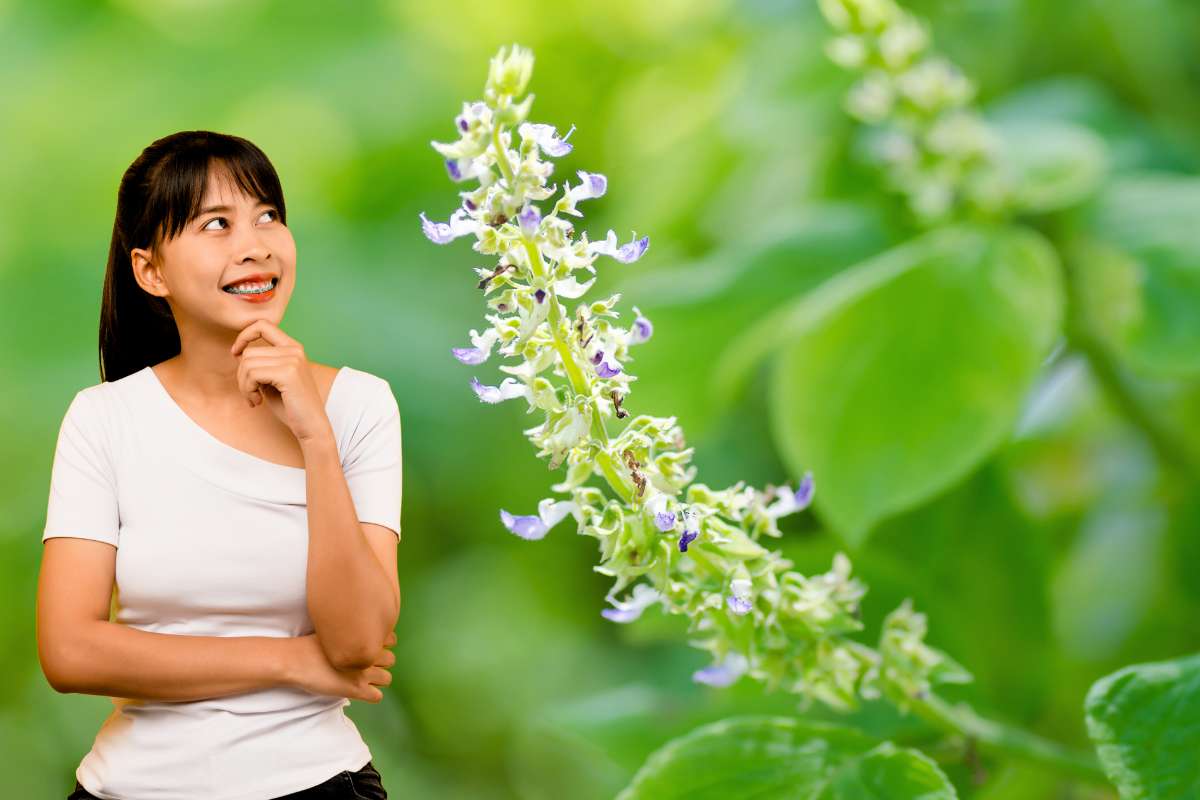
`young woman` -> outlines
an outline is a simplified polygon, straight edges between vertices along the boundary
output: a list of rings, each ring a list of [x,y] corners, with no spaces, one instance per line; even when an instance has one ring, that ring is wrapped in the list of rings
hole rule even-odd
[[[110,696],[115,706],[77,770],[73,799],[140,800],[268,800],[272,798],[387,798],[369,749],[344,709],[352,698],[378,704],[389,683],[400,602],[396,557],[400,534],[401,444],[399,410],[388,381],[369,372],[308,361],[302,345],[279,327],[297,280],[296,251],[277,174],[262,150],[243,138],[204,131],[185,131],[154,141],[129,167],[121,181],[100,313],[100,383],[77,391],[62,420],[52,470],[37,607],[39,658],[48,680],[57,691]]]

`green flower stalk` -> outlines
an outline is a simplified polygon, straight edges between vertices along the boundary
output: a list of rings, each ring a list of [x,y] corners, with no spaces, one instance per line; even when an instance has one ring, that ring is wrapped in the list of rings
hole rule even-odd
[[[565,157],[574,147],[552,125],[526,122],[534,95],[523,96],[534,66],[531,51],[515,45],[492,58],[482,101],[465,103],[455,120],[456,142],[431,142],[443,159],[451,181],[476,185],[460,192],[461,204],[444,223],[419,215],[425,236],[441,245],[471,234],[476,252],[497,257],[496,267],[474,269],[489,310],[485,331],[470,330],[470,346],[451,349],[462,364],[481,365],[496,351],[515,362],[498,366],[508,376],[493,386],[471,378],[471,387],[486,404],[524,397],[529,413],[542,412],[542,423],[523,431],[553,471],[565,466],[565,478],[550,488],[565,497],[541,499],[534,514],[499,513],[504,528],[523,539],[537,540],[570,515],[579,533],[597,539],[601,558],[595,570],[614,579],[602,616],[617,623],[630,623],[651,605],[689,617],[689,643],[711,654],[711,665],[692,674],[696,682],[725,687],[744,675],[800,696],[803,706],[816,699],[838,709],[852,708],[862,698],[885,697],[902,707],[928,696],[934,684],[969,680],[969,674],[944,654],[924,644],[925,620],[906,603],[887,618],[877,649],[851,638],[863,629],[858,606],[866,588],[850,576],[850,560],[838,553],[828,573],[805,577],[768,544],[781,536],[776,520],[807,508],[816,489],[812,474],[804,474],[794,490],[787,485],[759,490],[741,481],[719,490],[695,481],[697,469],[676,418],[631,413],[627,403],[635,377],[627,371],[631,349],[650,340],[654,326],[634,305],[631,325],[620,326],[619,293],[569,308],[563,300],[580,300],[595,281],[595,260],[605,255],[625,265],[638,261],[650,246],[646,236],[619,245],[615,230],[595,242],[575,230],[579,202],[604,196],[608,180],[601,174],[579,170],[577,186],[566,181],[551,210],[543,215],[536,203],[553,197],[559,187],[546,185],[555,165],[541,157]]]
[[[929,52],[930,38],[925,24],[891,0],[818,0],[823,15],[839,34],[827,43],[826,54],[838,65],[862,74],[844,101],[849,114],[872,127],[867,147],[871,158],[881,164],[891,188],[905,195],[913,214],[928,225],[953,218],[1003,216],[1011,207],[1017,181],[1000,156],[1001,141],[971,106],[976,91],[971,81],[950,61]]]

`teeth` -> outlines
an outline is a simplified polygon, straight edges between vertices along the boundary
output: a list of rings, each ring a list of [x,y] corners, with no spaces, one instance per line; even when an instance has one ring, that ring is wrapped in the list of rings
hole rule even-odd
[[[241,283],[225,288],[226,292],[238,294],[253,294],[262,293],[269,290],[274,287],[276,281],[273,279],[266,282],[254,283]]]

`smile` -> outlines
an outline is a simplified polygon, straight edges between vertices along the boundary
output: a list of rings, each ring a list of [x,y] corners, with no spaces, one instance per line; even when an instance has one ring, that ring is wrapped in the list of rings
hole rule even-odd
[[[236,287],[229,287],[222,290],[227,293],[252,302],[262,302],[271,299],[278,284],[278,277],[268,282],[257,284],[246,283]]]

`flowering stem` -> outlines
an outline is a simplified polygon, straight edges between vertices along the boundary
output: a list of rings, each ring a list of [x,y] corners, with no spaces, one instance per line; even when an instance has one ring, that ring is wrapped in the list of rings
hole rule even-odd
[[[924,698],[913,700],[913,711],[938,728],[965,736],[993,753],[1006,755],[1053,767],[1081,778],[1104,783],[1106,778],[1094,754],[1072,749],[1024,730],[983,718],[966,704],[953,705],[933,693]]]
[[[546,287],[546,302],[550,303],[548,314],[554,347],[559,356],[573,391],[578,395],[591,398],[590,383],[579,366],[562,334],[562,316],[557,298],[551,285]],[[616,469],[611,456],[605,449],[596,455],[596,463],[613,490],[628,504],[633,500],[632,488]],[[502,125],[493,126],[493,142],[499,168],[510,188],[513,179],[500,137]],[[542,277],[546,272],[539,245],[524,235],[522,239],[529,258],[532,274],[536,277]],[[607,447],[610,439],[602,416],[593,399],[591,429],[594,437],[601,447]]]
[[[570,274],[602,254],[628,264],[638,259],[650,242],[646,236],[619,247],[613,230],[603,241],[571,243],[572,226],[559,219],[539,225],[560,210],[579,217],[574,204],[606,193],[604,175],[579,171],[580,185],[568,187],[547,219],[529,201],[549,196],[543,180],[551,171],[536,154],[565,155],[571,148],[552,126],[522,122],[532,98],[513,106],[528,80],[533,55],[517,47],[493,60],[483,103],[466,104],[455,125],[462,138],[456,144],[433,142],[454,181],[481,174],[487,177],[445,224],[421,218],[424,234],[438,245],[474,232],[479,252],[501,252],[502,263],[492,274],[480,269],[480,289],[510,267],[520,274],[527,261],[529,282],[507,279],[519,304],[513,317],[488,319],[494,326],[482,335],[472,331],[472,347],[452,350],[462,363],[481,364],[499,339],[510,342],[514,325],[519,333],[504,354],[531,358],[525,342],[548,321],[551,351],[543,338],[519,380],[488,388],[473,378],[472,388],[488,404],[523,396],[547,411],[546,423],[525,432],[557,465],[572,457],[571,501],[542,500],[537,515],[499,514],[507,530],[525,539],[539,539],[570,512],[580,524],[578,531],[601,539],[603,572],[617,579],[605,618],[627,624],[654,602],[691,619],[690,632],[712,632],[688,643],[712,652],[716,662],[693,674],[693,681],[727,687],[742,674],[842,708],[854,707],[861,698],[904,698],[934,725],[1001,751],[1096,778],[1100,772],[1092,760],[1028,733],[982,719],[965,706],[951,706],[930,693],[932,683],[962,683],[970,674],[945,654],[925,644],[926,619],[907,601],[885,618],[877,650],[849,637],[863,628],[857,610],[866,587],[850,576],[850,559],[838,552],[828,573],[806,577],[789,569],[792,563],[758,543],[761,536],[779,537],[777,518],[806,509],[814,493],[811,474],[794,490],[784,486],[759,492],[741,482],[720,491],[694,481],[695,469],[674,418],[638,415],[611,440],[605,426],[609,394],[618,420],[627,417],[617,390],[607,391],[605,379],[618,375],[625,347],[647,341],[653,328],[640,314],[629,331],[600,321],[597,354],[589,357],[584,336],[588,306],[581,306],[578,341],[570,315],[557,296],[578,297],[585,289]],[[542,394],[549,380],[534,377],[557,357],[568,383],[570,407]],[[515,167],[502,143],[503,122],[517,120],[522,141]],[[621,508],[599,488],[576,483],[597,472],[628,508]],[[616,600],[616,591],[648,574],[657,587],[638,582],[626,600]],[[612,316],[616,296],[592,306],[593,315]],[[501,179],[495,186],[487,156],[492,147]],[[681,557],[659,533],[678,535]],[[513,299],[507,296],[491,307],[507,312]],[[925,71],[925,78],[947,77],[943,71]],[[590,438],[582,429],[587,413]],[[640,492],[650,488],[643,507]]]

